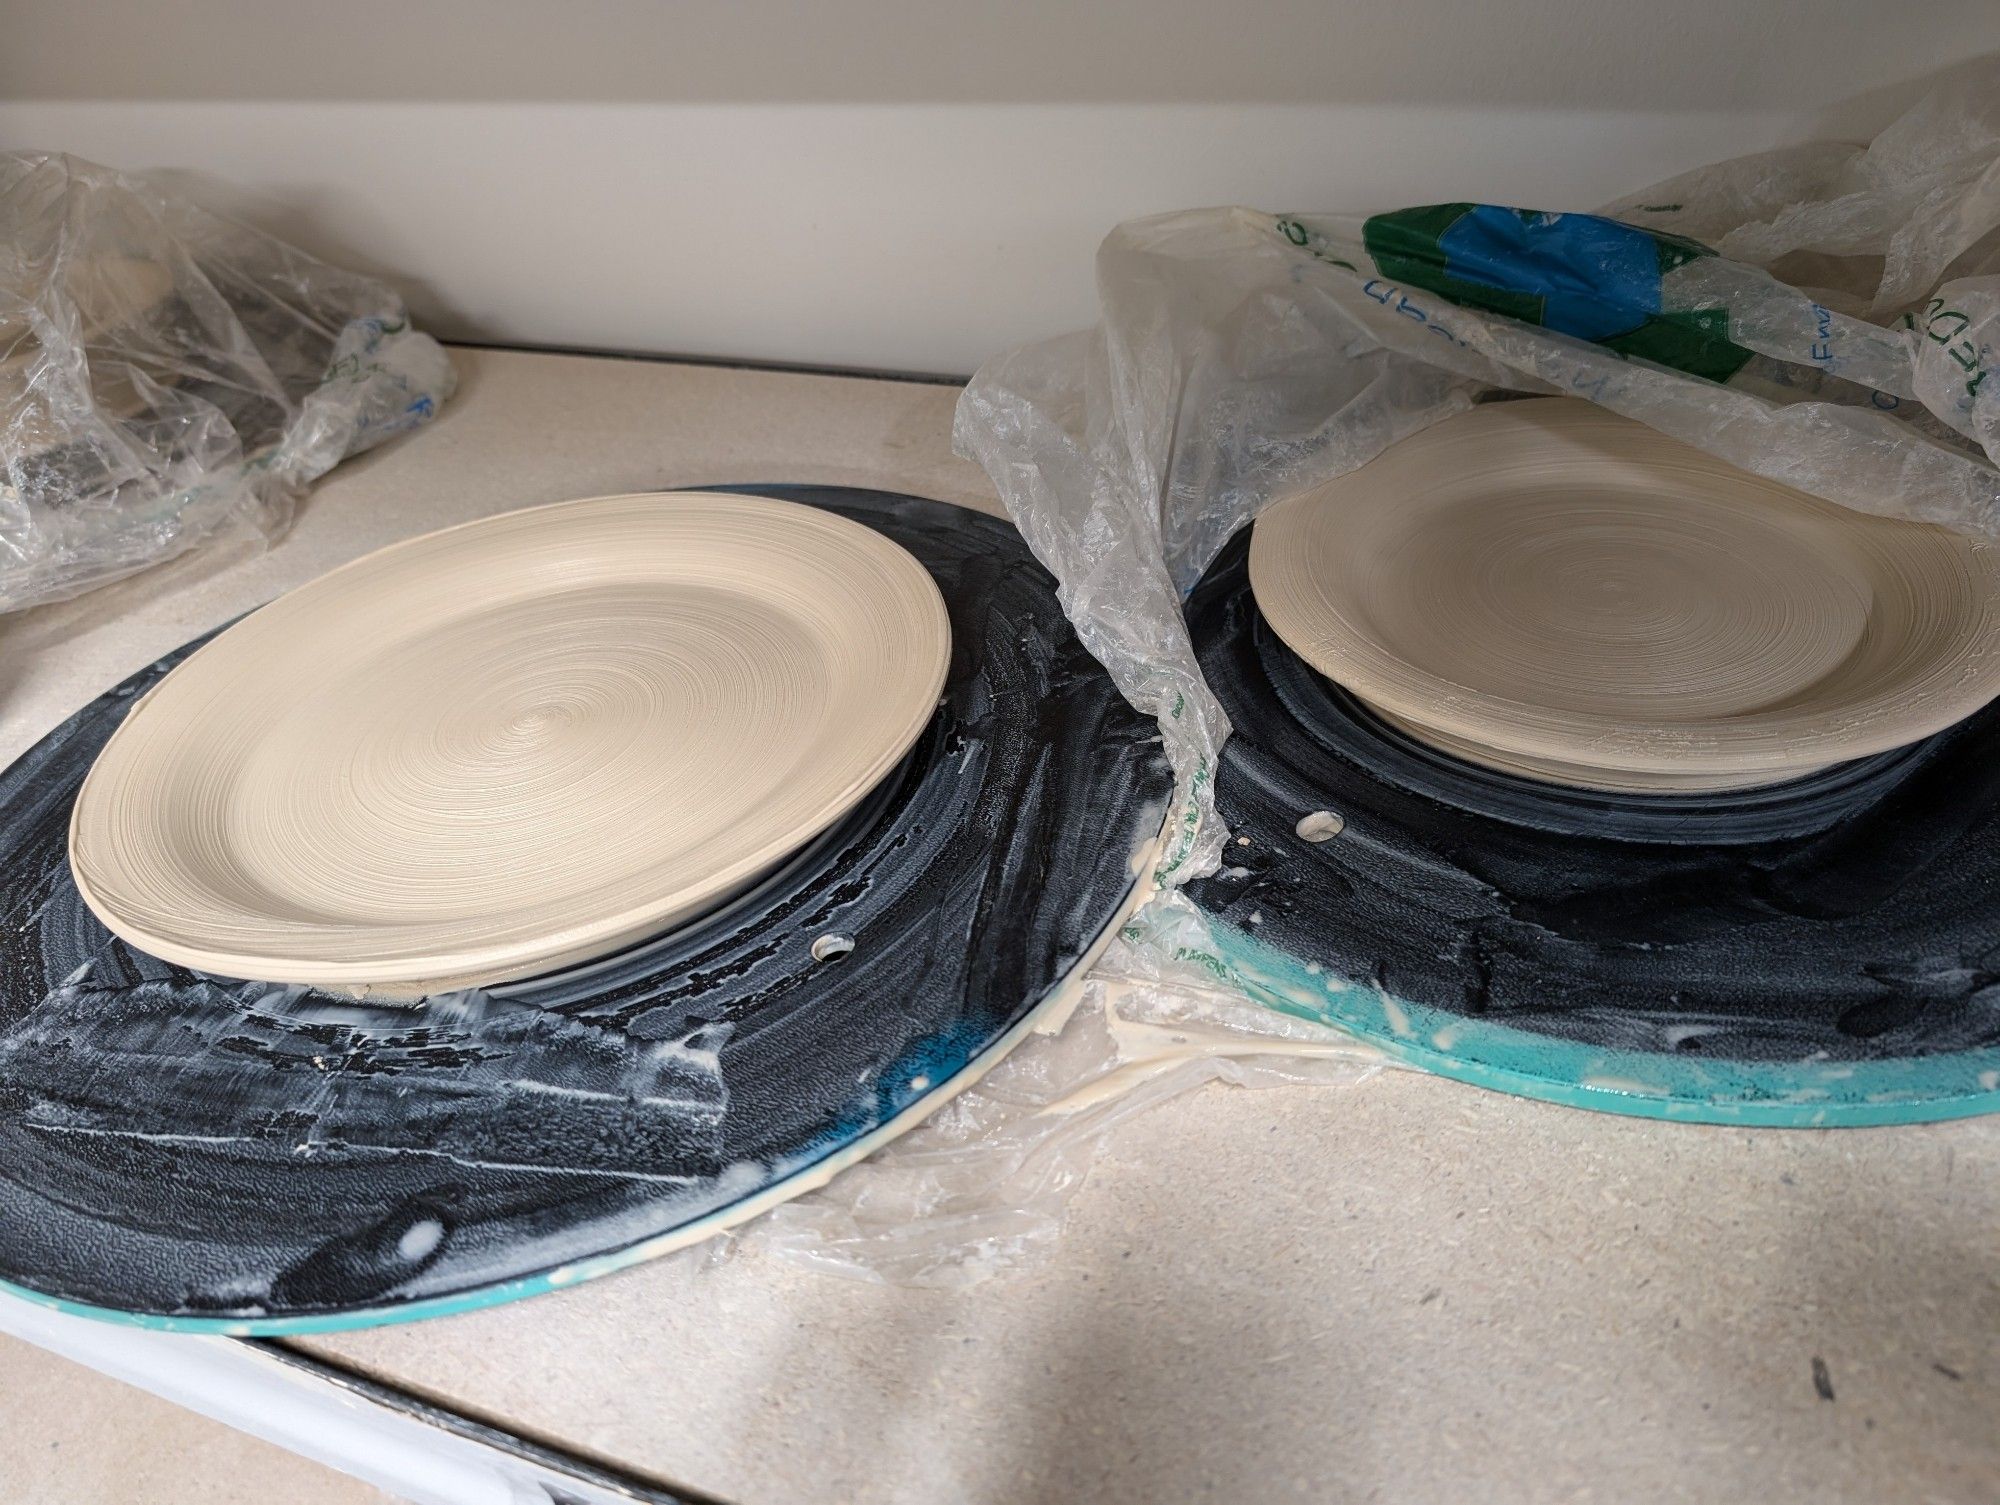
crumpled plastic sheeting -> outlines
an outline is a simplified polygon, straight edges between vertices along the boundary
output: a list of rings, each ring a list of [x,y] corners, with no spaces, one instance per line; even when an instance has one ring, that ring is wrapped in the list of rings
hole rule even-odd
[[[1228,722],[1199,675],[1179,602],[1230,536],[1272,501],[1350,472],[1398,440],[1497,391],[1584,396],[1751,470],[1845,505],[2000,537],[2000,380],[1991,379],[2000,333],[2000,63],[1960,71],[1865,147],[1825,143],[1756,155],[1686,174],[1618,201],[1600,218],[1470,205],[1436,206],[1384,216],[1274,215],[1236,208],[1171,214],[1119,225],[1098,251],[1099,326],[1001,355],[980,368],[957,407],[956,447],[985,468],[1022,533],[1059,580],[1063,604],[1084,640],[1135,705],[1158,716],[1179,783],[1176,825],[1157,877],[1170,885],[1215,869],[1226,833],[1213,808],[1212,781]],[[1626,338],[1639,325],[1669,336],[1635,348]],[[1631,277],[1635,244],[1647,276]]]
[[[1146,937],[1155,927],[1200,938],[1203,923],[1185,899],[1170,894],[1116,941],[1090,976],[1067,1023],[1031,1037],[924,1123],[819,1188],[689,1253],[703,1265],[750,1252],[840,1276],[911,1286],[958,1289],[1031,1262],[1054,1247],[1069,1202],[1117,1126],[1168,1099],[1214,1081],[1249,1088],[1313,1084],[1354,1085],[1376,1075],[1384,1061],[1372,1048],[1322,1024],[1280,1014],[1213,985],[1214,979],[1167,937]]]
[[[272,539],[283,530],[305,486],[343,459],[428,420],[454,388],[450,361],[435,340],[413,330],[400,298],[379,282],[332,267],[140,179],[61,154],[0,153],[0,611],[62,599],[177,555],[235,525],[250,524]]]

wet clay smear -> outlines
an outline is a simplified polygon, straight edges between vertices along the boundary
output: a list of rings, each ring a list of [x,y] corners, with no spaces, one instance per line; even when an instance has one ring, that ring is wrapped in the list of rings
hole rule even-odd
[[[70,808],[92,758],[137,699],[198,644],[191,644],[87,706],[0,776],[0,1280],[44,1297],[179,1327],[281,1332],[354,1326],[529,1295],[657,1253],[809,1180],[886,1123],[937,1101],[1030,1018],[1113,921],[1133,888],[1133,852],[1156,835],[1171,784],[1152,724],[1129,707],[1070,632],[1048,577],[1005,523],[923,499],[826,488],[742,487],[826,508],[877,529],[915,555],[939,583],[951,618],[952,660],[940,708],[901,765],[840,824],[727,908],[651,942],[560,974],[398,1006],[202,975],[148,956],[109,935],[77,896],[64,853]]]
[[[1201,665],[1234,724],[1217,779],[1218,804],[1234,835],[1223,871],[1190,887],[1197,904],[1320,990],[1370,996],[1363,1027],[1414,1039],[1441,1070],[1490,1044],[1559,1087],[1615,1058],[1712,1063],[1715,1076],[1652,1074],[1643,1091],[1669,1095],[1727,1079],[1768,1097],[1792,1080],[1838,1083],[1871,1066],[1951,1064],[1966,1092],[2000,1104],[2000,709],[1993,706],[1916,746],[1766,789],[1706,794],[1623,794],[1562,788],[1459,762],[1393,730],[1299,660],[1260,617],[1246,579],[1244,538],[1236,539],[1192,594],[1188,613]],[[1535,1092],[1534,1081],[1494,1081]]]

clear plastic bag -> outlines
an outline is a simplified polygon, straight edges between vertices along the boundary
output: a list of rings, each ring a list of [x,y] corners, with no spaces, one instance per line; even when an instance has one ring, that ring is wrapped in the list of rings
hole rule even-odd
[[[1158,878],[1169,885],[1214,869],[1225,838],[1210,787],[1228,722],[1199,675],[1179,603],[1228,538],[1272,501],[1354,470],[1392,443],[1497,391],[1583,396],[1756,472],[1851,507],[2000,535],[2000,99],[2000,63],[1959,71],[1865,147],[1825,143],[1728,161],[1641,191],[1592,216],[1472,204],[1435,205],[1367,217],[1202,209],[1117,227],[1098,251],[1099,326],[1001,355],[981,368],[959,402],[958,450],[984,466],[1024,536],[1054,574],[1079,634],[1137,706],[1158,715],[1180,785],[1176,828]]]
[[[1199,963],[1179,958],[1203,954],[1204,924],[1185,898],[1170,894],[1112,944],[1086,984],[1073,1016],[1033,1035],[924,1123],[819,1189],[777,1207],[692,1254],[703,1265],[738,1252],[766,1255],[826,1273],[905,1286],[962,1288],[1031,1262],[1053,1248],[1072,1199],[1118,1126],[1170,1098],[1214,1082],[1244,1088],[1359,1085],[1384,1069],[1380,1052],[1327,1025],[1278,1012],[1221,989]]]
[[[176,555],[233,525],[248,523],[275,537],[305,487],[343,458],[426,421],[453,390],[452,367],[438,342],[412,329],[400,298],[379,282],[326,265],[244,225],[223,218],[145,181],[65,155],[0,153],[0,611],[62,599]]]

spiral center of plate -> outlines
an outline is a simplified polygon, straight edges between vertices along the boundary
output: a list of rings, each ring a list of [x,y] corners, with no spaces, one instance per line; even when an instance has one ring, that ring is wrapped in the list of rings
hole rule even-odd
[[[519,888],[570,862],[638,860],[647,846],[728,847],[733,824],[779,797],[826,731],[836,677],[809,626],[762,599],[706,590],[663,593],[629,590],[559,594],[472,613],[334,677],[245,757],[228,786],[230,865],[280,907],[304,913],[337,890],[344,914],[390,922],[413,914],[462,920],[514,910]]]
[[[564,729],[581,721],[588,715],[588,708],[576,700],[557,700],[518,711],[502,728],[496,740],[501,753],[533,754],[540,746],[561,735]]]
[[[1436,510],[1364,579],[1355,610],[1416,669],[1529,705],[1555,703],[1580,716],[1684,722],[1753,711],[1806,690],[1845,661],[1866,629],[1871,591],[1849,561],[1807,528],[1700,497],[1638,494],[1610,498],[1585,488],[1554,486],[1467,497]]]

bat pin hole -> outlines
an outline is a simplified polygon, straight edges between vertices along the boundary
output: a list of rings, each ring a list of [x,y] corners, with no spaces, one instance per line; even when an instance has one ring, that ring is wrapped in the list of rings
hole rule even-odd
[[[827,933],[815,938],[809,951],[814,960],[820,962],[837,961],[853,951],[855,943],[851,937],[834,933]]]

